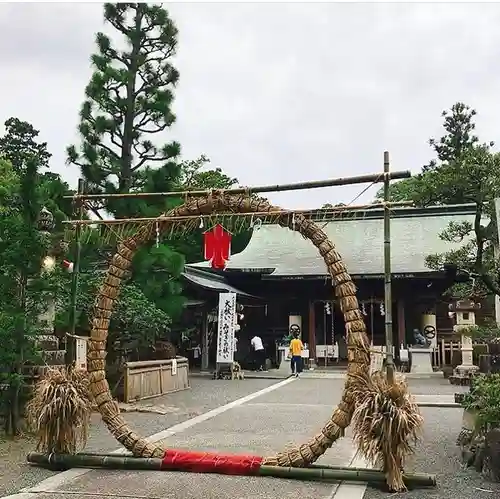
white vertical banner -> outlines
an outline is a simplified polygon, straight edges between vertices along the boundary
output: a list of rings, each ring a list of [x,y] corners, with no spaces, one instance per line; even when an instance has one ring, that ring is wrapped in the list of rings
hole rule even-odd
[[[217,350],[216,363],[232,363],[234,359],[234,343],[236,319],[236,293],[220,293],[219,296],[218,323]]]

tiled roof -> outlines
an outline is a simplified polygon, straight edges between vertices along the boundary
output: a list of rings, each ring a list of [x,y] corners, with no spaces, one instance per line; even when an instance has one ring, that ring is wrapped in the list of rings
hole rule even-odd
[[[462,205],[421,209],[409,208],[396,209],[391,216],[391,262],[393,274],[411,274],[432,272],[425,264],[426,255],[436,253],[444,253],[461,245],[443,241],[439,236],[451,221],[474,221],[474,205]],[[232,256],[226,270],[266,271],[274,276],[318,276],[327,274],[325,265],[316,248],[297,232],[275,225],[262,225],[260,229],[254,232],[248,246],[241,252]],[[382,213],[378,210],[366,214],[363,218],[337,220],[324,223],[318,222],[328,234],[340,253],[351,275],[379,275],[384,273],[383,254],[384,237]],[[194,267],[208,267],[207,262],[193,263]]]

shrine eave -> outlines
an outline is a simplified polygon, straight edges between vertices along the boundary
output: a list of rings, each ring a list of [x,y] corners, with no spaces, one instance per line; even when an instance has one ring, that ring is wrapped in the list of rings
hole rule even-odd
[[[257,299],[257,297],[241,290],[228,283],[224,276],[194,268],[186,266],[182,276],[192,284],[204,289],[216,292],[230,292],[235,293],[240,296]]]

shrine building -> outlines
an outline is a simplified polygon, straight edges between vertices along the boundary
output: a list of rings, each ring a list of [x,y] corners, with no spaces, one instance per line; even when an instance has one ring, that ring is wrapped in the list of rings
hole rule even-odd
[[[216,306],[215,296],[220,292],[235,292],[245,304],[245,316],[240,333],[240,341],[246,341],[258,333],[269,346],[287,334],[292,323],[300,327],[303,341],[308,344],[311,359],[320,357],[337,342],[341,359],[346,357],[344,320],[333,295],[332,282],[323,260],[312,243],[296,232],[275,224],[262,224],[258,230],[254,230],[249,243],[244,250],[231,256],[225,270],[213,270],[207,261],[187,265],[184,275],[192,290],[212,294],[211,306]],[[474,221],[475,205],[454,205],[422,208],[395,208],[391,210],[391,241],[393,344],[405,345],[412,341],[414,329],[434,328],[436,333],[432,343],[453,337],[453,325],[448,313],[448,301],[441,296],[455,278],[444,271],[431,270],[426,264],[426,257],[431,254],[444,253],[461,246],[442,240],[439,236],[451,222]],[[375,209],[356,213],[347,213],[325,223],[325,213],[318,209],[313,216],[334,243],[358,289],[357,295],[367,328],[367,333],[373,345],[381,345],[385,343],[383,210]],[[483,307],[482,314],[491,314],[491,307]]]

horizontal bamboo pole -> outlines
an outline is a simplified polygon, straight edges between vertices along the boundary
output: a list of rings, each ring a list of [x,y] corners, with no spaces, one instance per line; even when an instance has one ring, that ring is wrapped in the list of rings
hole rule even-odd
[[[412,473],[403,473],[403,478],[404,482],[408,485],[425,486],[436,486],[437,482],[436,475],[432,474]],[[323,465],[312,464],[307,467],[314,469],[337,470],[346,470],[364,473],[376,472],[378,476],[378,474],[383,472],[381,470],[365,468],[351,467],[343,467]],[[378,479],[372,481],[377,481]]]
[[[94,468],[140,470],[148,470],[169,471],[162,467],[162,458],[140,458],[129,456],[123,456],[100,454],[57,454],[53,453],[48,455],[34,452],[27,455],[27,459],[29,463],[53,469],[62,470],[73,468]],[[351,468],[327,466],[318,466],[303,468],[282,467],[261,465],[256,475],[271,477],[312,481],[358,481],[376,483],[386,483],[386,476],[382,471],[357,468]],[[406,486],[415,486],[427,487],[436,485],[436,475],[418,474],[406,474],[402,477]]]
[[[162,462],[162,458],[140,458],[132,456],[128,456],[105,454],[57,454],[55,453],[45,454],[33,452],[28,454],[27,459],[28,463],[51,469],[64,470],[75,468],[95,468],[118,469],[151,470],[161,470]]]
[[[176,216],[165,216],[138,218],[98,220],[76,219],[78,220],[67,220],[63,221],[64,224],[73,225],[114,225],[126,223],[165,222],[178,222],[199,219],[228,216],[233,217],[256,217],[288,215],[299,214],[307,218],[314,217],[321,218],[330,215],[335,215],[341,213],[354,213],[360,211],[365,211],[385,208],[385,203],[374,203],[370,204],[362,205],[340,206],[326,209],[312,210],[279,210],[260,212],[227,212],[204,215]],[[415,205],[410,201],[388,203],[389,208],[408,207]]]
[[[156,192],[149,193],[147,192],[104,194],[76,194],[72,196],[64,196],[65,199],[84,200],[99,199],[97,200],[111,199],[134,198],[167,197],[176,197],[189,196],[194,197],[201,196],[205,196],[213,192],[217,192],[231,195],[240,194],[281,192],[288,191],[310,189],[367,183],[376,183],[383,182],[386,174],[380,173],[363,175],[361,176],[345,177],[318,181],[309,181],[297,183],[256,186],[250,187],[241,187],[229,189],[200,190],[192,191]],[[411,177],[411,172],[407,170],[405,171],[397,171],[387,174],[391,180],[405,179]]]
[[[379,470],[366,470],[360,469],[356,470],[343,468],[341,469],[333,467],[325,468],[314,467],[300,468],[291,468],[275,466],[270,466],[262,465],[259,470],[259,476],[270,476],[280,478],[310,480],[341,481],[350,481],[376,483],[386,483],[387,478],[384,472]],[[415,487],[427,487],[436,486],[436,479],[435,475],[419,474],[407,474],[403,476],[404,485]]]

